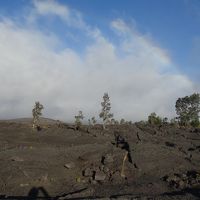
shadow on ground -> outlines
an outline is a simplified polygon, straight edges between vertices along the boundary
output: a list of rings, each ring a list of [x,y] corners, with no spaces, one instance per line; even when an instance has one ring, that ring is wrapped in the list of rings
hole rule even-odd
[[[39,200],[39,199],[43,200],[41,199],[50,200],[56,199],[51,197],[50,197],[47,191],[42,187],[37,187],[39,188],[33,187],[29,192],[27,196],[6,196],[4,195],[0,196],[0,199],[11,200],[19,200],[17,199],[23,200],[27,199],[27,200],[31,199],[29,200]]]
[[[194,196],[195,197],[199,198],[200,200],[200,188],[185,188],[185,189],[178,191],[176,191],[168,193],[164,193],[163,196],[175,197],[176,196],[185,196],[186,194],[190,194]]]
[[[37,187],[39,188],[33,187],[29,192],[27,196],[10,196],[0,195],[0,199],[3,200],[54,200],[65,199],[70,200],[89,199],[93,200],[95,199],[97,200],[102,198],[104,197],[96,197],[92,196],[84,197],[73,197],[71,198],[66,196],[80,193],[88,188],[83,188],[83,189],[72,192],[61,196],[51,197],[46,190],[42,187]],[[173,199],[177,197],[184,196],[185,196],[188,194],[190,194],[194,196],[195,198],[200,199],[200,189],[198,188],[188,188],[181,190],[168,193],[165,193],[157,197],[152,197],[150,198],[155,200],[157,199],[161,199],[167,196],[168,198],[173,197]],[[116,195],[109,197],[112,199],[118,198],[119,197],[121,198],[126,197],[126,199],[131,199],[137,196],[129,194],[124,194],[126,195]],[[137,195],[138,199],[139,199],[143,198],[140,196],[139,198]]]

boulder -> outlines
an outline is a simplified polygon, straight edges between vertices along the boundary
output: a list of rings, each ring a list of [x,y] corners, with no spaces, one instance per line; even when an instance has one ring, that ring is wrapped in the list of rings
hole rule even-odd
[[[106,179],[106,175],[102,172],[96,172],[95,175],[94,179],[97,181],[104,181]]]

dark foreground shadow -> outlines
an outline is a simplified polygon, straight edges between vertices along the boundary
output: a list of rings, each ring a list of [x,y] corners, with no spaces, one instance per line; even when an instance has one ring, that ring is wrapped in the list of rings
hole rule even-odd
[[[186,194],[190,194],[194,196],[195,197],[199,198],[200,200],[200,188],[185,188],[185,189],[178,191],[176,191],[168,193],[164,193],[163,196],[169,196],[173,197],[178,196],[185,196]]]
[[[47,200],[51,200],[56,199],[51,197],[50,197],[47,191],[42,187],[33,187],[29,192],[27,196],[10,196],[0,195],[0,199],[9,200],[41,200],[39,199],[43,200],[41,199]]]
[[[36,188],[37,187],[33,187],[29,192],[27,200],[28,199],[35,200],[39,198],[44,199],[51,199],[51,198],[48,194],[46,190],[42,187]],[[42,195],[42,197],[40,197],[40,192]]]
[[[46,190],[42,187],[34,187],[29,191],[27,196],[12,196],[0,195],[0,200],[59,200],[61,197],[61,199],[74,200],[87,200],[85,199],[90,200],[88,199],[93,200],[101,198],[101,197],[96,196],[92,196],[82,197],[82,196],[81,193],[88,189],[87,187],[85,188],[68,193],[66,193],[60,196],[52,197],[50,196]],[[74,194],[77,197],[73,197]],[[81,196],[79,196],[80,194]]]
[[[34,187],[29,191],[27,196],[12,196],[0,195],[0,200],[56,200],[60,199],[60,197],[64,199],[65,197],[76,194],[79,194],[84,191],[88,189],[86,188],[84,188],[79,190],[64,194],[61,196],[51,197],[46,190],[42,187]],[[89,199],[95,199],[98,197],[77,197],[73,198],[66,198],[69,200]]]
[[[0,195],[0,200],[59,200],[60,198],[65,199],[65,197],[69,200],[79,200],[84,199],[91,200],[100,199],[104,197],[96,196],[78,197],[71,197],[70,199],[70,195],[77,194],[78,194],[88,189],[86,188],[69,193],[61,195],[63,196],[59,196],[53,197],[49,196],[48,192],[42,187],[33,187],[29,192],[27,196],[12,196]],[[187,188],[182,190],[166,193],[161,194],[163,195],[159,195],[159,199],[162,199],[162,197],[166,196],[170,197],[183,196],[183,197],[188,194],[190,194],[199,199],[200,199],[200,189],[198,188]],[[129,194],[123,194],[119,195],[114,195],[109,197],[116,199],[119,197],[121,198],[129,196],[134,197],[142,197],[141,195],[137,196]],[[154,197],[155,199],[157,198],[155,197]]]

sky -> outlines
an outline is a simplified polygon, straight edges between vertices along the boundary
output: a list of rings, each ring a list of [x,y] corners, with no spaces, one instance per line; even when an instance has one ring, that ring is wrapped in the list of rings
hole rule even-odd
[[[43,116],[51,118],[71,122],[78,111],[82,110],[86,120],[94,115],[97,119],[101,109],[102,96],[107,91],[111,101],[111,111],[116,119],[123,118],[134,121],[145,120],[152,111],[163,117],[171,118],[175,116],[175,103],[178,98],[200,91],[199,83],[200,67],[200,0],[194,0],[100,0],[0,0],[0,7],[0,119],[31,117],[32,109],[35,101],[40,101],[44,106]]]

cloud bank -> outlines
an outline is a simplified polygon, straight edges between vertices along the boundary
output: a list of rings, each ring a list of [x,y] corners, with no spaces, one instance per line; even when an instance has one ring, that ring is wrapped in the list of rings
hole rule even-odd
[[[1,95],[0,102],[0,119],[22,117],[30,117],[34,102],[39,100],[44,106],[44,116],[65,121],[73,121],[74,116],[81,109],[86,117],[97,116],[101,108],[100,104],[104,92],[108,92],[111,100],[112,110],[116,119],[124,118],[133,121],[145,119],[150,112],[155,112],[162,116],[170,117],[174,116],[174,105],[177,98],[194,92],[194,84],[185,76],[178,72],[167,51],[154,42],[151,38],[139,32],[121,19],[114,19],[108,27],[118,39],[117,43],[112,42],[104,36],[103,31],[95,27],[92,27],[84,21],[79,12],[72,9],[55,1],[33,1],[33,6],[31,14],[36,24],[39,17],[48,18],[49,15],[58,17],[69,27],[73,24],[90,37],[92,42],[90,42],[84,47],[84,52],[80,53],[75,49],[69,48],[67,44],[62,50],[57,50],[57,46],[63,42],[50,29],[48,34],[39,28],[19,25],[7,17],[0,21],[0,91]]]

